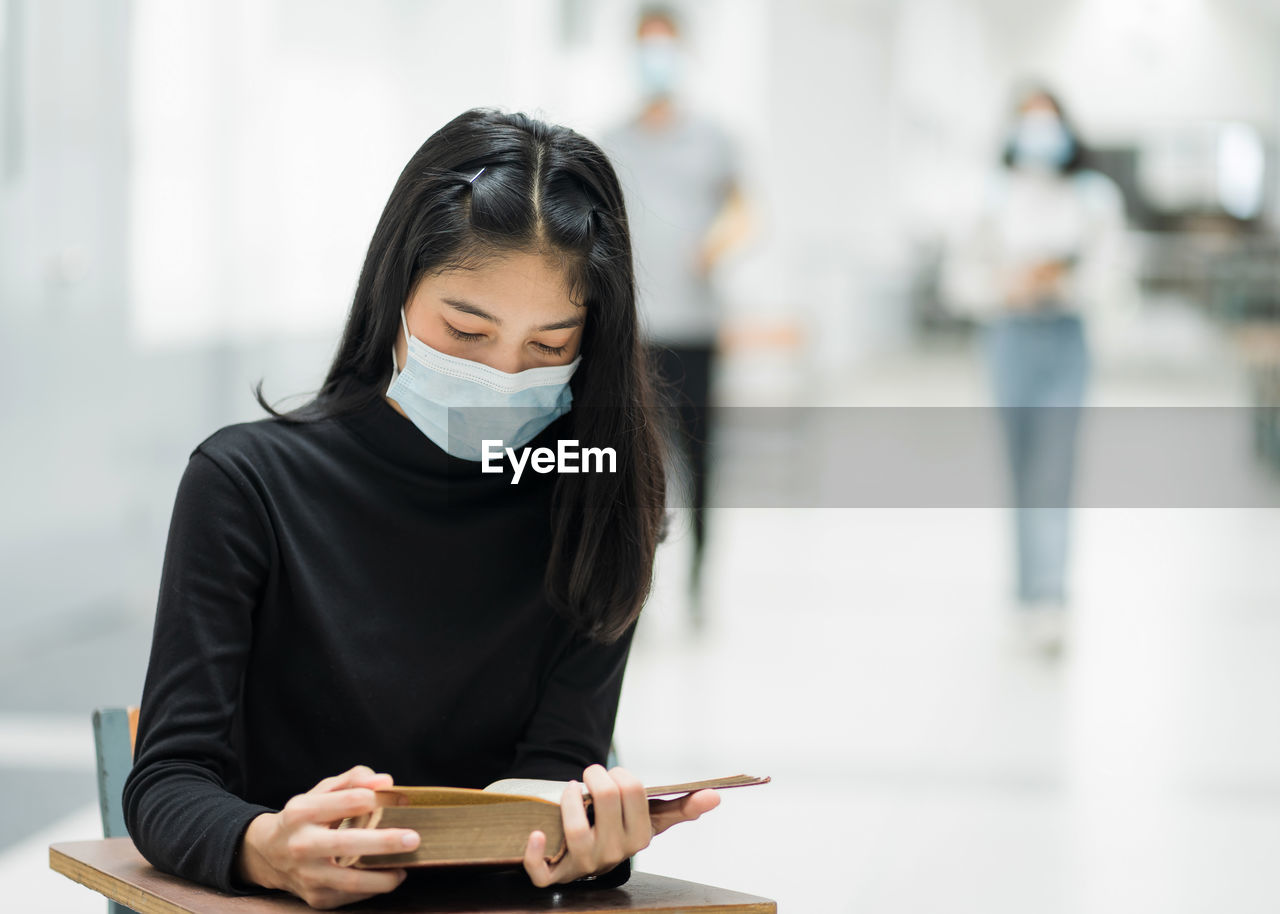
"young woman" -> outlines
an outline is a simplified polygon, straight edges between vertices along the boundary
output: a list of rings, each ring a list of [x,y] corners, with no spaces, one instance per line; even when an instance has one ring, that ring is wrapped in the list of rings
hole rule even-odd
[[[701,791],[650,812],[639,781],[622,769],[604,769],[634,623],[647,594],[663,517],[664,477],[651,381],[638,344],[631,249],[622,197],[614,171],[599,148],[573,131],[516,115],[474,110],[451,121],[419,148],[398,179],[374,233],[340,346],[318,396],[297,412],[221,430],[196,448],[179,488],[166,554],[133,768],[124,795],[127,828],[143,854],[160,868],[230,892],[287,889],[317,908],[337,906],[394,889],[406,873],[338,868],[335,856],[411,850],[416,832],[334,830],[333,823],[373,808],[373,791],[393,783],[478,787],[507,776],[583,780],[594,798],[594,824],[588,824],[579,788],[572,783],[561,800],[569,853],[553,867],[544,859],[545,835],[531,834],[523,865],[540,886],[608,873],[612,883],[626,879],[628,858],[669,825],[696,818],[718,803],[713,791]],[[571,442],[614,451],[616,464],[578,473],[486,472],[485,439],[516,451]]]
[[[1114,305],[1124,259],[1124,209],[1120,191],[1110,179],[1088,167],[1087,150],[1056,96],[1037,86],[1019,95],[997,178],[990,184],[980,224],[970,233],[967,254],[953,266],[950,279],[953,299],[984,317],[984,341],[995,401],[1000,411],[1014,487],[1018,616],[1027,639],[1038,647],[1057,652],[1062,647],[1066,629],[1068,517],[1080,409],[1084,399],[1089,362],[1085,331],[1086,315]]]

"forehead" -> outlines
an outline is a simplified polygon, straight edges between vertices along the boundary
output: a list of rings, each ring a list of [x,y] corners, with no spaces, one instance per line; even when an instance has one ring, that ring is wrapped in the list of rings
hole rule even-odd
[[[646,16],[637,26],[637,37],[641,38],[656,37],[667,37],[674,38],[678,36],[678,30],[672,21],[664,16],[656,15]]]
[[[1020,113],[1042,112],[1057,115],[1058,111],[1056,106],[1052,100],[1047,96],[1042,94],[1034,94],[1024,101],[1020,108]]]
[[[469,266],[449,269],[424,277],[419,290],[438,298],[460,298],[489,312],[507,322],[546,323],[573,316],[580,306],[572,298],[567,264],[558,256],[539,253],[515,253],[497,256]]]

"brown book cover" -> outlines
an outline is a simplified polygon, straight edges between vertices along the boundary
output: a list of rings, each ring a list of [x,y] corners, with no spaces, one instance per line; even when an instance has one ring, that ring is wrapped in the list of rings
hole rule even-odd
[[[443,787],[399,787],[377,792],[378,807],[369,814],[344,820],[338,828],[408,828],[419,832],[420,845],[412,852],[340,858],[339,865],[369,868],[499,865],[520,865],[530,832],[540,829],[547,837],[547,858],[555,863],[565,851],[559,798],[566,782],[506,778],[481,790]],[[722,789],[766,783],[771,779],[738,774],[730,777],[645,788],[650,799],[687,794],[702,789]],[[589,805],[590,797],[584,788],[584,799]]]

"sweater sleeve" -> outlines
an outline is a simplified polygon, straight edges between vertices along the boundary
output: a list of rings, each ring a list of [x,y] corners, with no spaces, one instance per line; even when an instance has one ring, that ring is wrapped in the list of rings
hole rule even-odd
[[[244,891],[234,880],[234,865],[242,835],[253,817],[270,810],[237,797],[243,781],[233,735],[247,653],[251,645],[253,614],[270,567],[270,534],[265,510],[247,483],[239,484],[199,449],[192,456],[178,489],[164,560],[150,659],[142,698],[134,765],[125,785],[123,801],[126,826],[140,852],[157,868],[231,893]]]
[[[591,764],[604,764],[611,744],[624,672],[634,631],[634,625],[615,643],[604,645],[579,635],[573,637],[552,668],[539,703],[519,745],[509,776],[560,780],[581,779],[583,770]]]
[[[554,667],[541,700],[519,746],[510,777],[581,780],[584,769],[593,763],[605,764],[610,749],[624,672],[635,628],[634,624],[616,643],[604,645],[576,635]],[[632,873],[632,859],[626,859],[610,871],[584,880],[598,890],[625,885]]]
[[[1087,171],[1076,176],[1074,183],[1086,220],[1079,265],[1073,278],[1073,296],[1088,317],[1113,323],[1133,314],[1138,296],[1134,281],[1134,260],[1128,235],[1123,195],[1111,179],[1097,172]]]
[[[945,241],[939,279],[939,292],[946,306],[953,314],[974,319],[989,317],[1004,305],[1001,278],[1002,268],[998,226],[1000,212],[1006,192],[1005,182],[997,175],[987,180],[975,218],[954,227]]]

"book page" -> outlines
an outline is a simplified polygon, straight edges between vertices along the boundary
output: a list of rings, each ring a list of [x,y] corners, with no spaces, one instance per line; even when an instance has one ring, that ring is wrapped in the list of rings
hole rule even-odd
[[[509,778],[496,781],[482,789],[487,792],[527,796],[551,801],[558,804],[568,782],[542,779],[516,778]],[[584,796],[588,794],[586,785],[581,785]]]
[[[496,781],[482,789],[487,792],[519,795],[543,799],[558,803],[568,782],[538,779],[509,778]],[[646,795],[651,798],[686,794],[701,789],[720,789],[769,783],[770,777],[757,777],[744,774],[721,778],[646,788]],[[584,797],[590,794],[585,784],[580,784]]]

